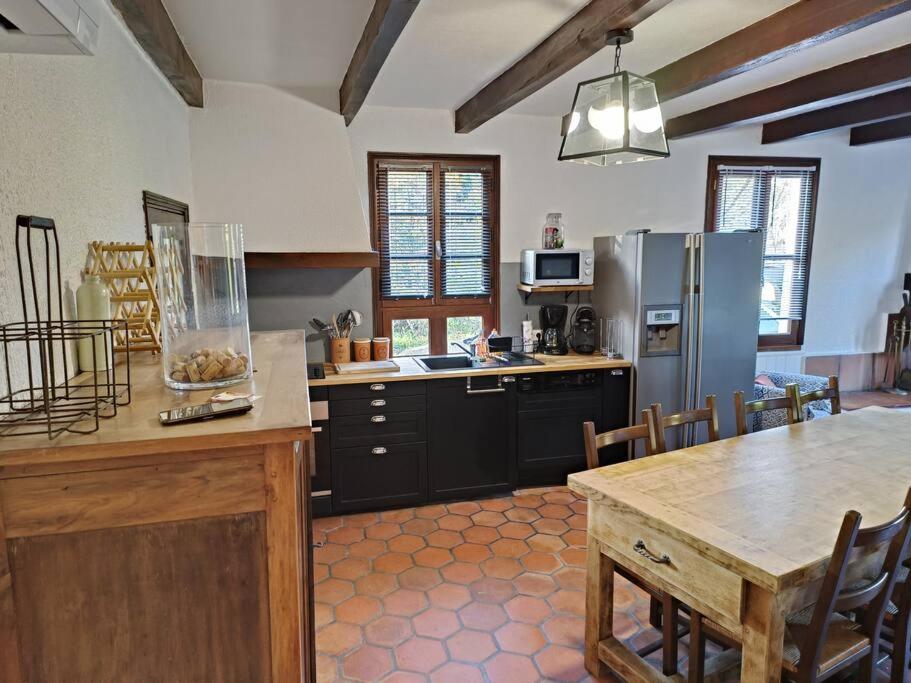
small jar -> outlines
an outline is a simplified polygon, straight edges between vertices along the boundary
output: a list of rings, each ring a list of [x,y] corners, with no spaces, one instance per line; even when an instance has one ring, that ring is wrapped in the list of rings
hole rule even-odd
[[[543,249],[561,249],[564,245],[564,225],[562,219],[562,213],[548,213],[543,230]]]

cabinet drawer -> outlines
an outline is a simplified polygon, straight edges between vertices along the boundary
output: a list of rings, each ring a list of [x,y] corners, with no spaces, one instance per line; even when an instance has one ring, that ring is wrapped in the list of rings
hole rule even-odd
[[[339,512],[424,503],[427,496],[427,459],[426,444],[422,443],[384,446],[364,447],[333,450],[332,458],[332,490],[333,512]]]
[[[671,592],[687,604],[736,632],[741,630],[743,594],[743,580],[734,573],[705,556],[692,546],[651,525],[648,518],[632,510],[606,502],[590,505],[589,532],[610,549],[612,555],[624,566],[661,588],[663,582],[671,587]],[[658,558],[666,554],[671,561],[666,564],[653,562],[635,550],[635,546],[641,539],[648,553]]]
[[[329,400],[336,400],[370,398],[381,398],[393,396],[413,396],[426,395],[425,381],[406,381],[386,382],[378,381],[369,383],[333,386],[329,390]]]
[[[381,413],[370,415],[357,415],[334,417],[330,420],[331,426],[331,441],[333,449],[360,446],[385,446],[396,444],[426,441],[426,418],[424,410],[411,412]]]
[[[426,408],[426,397],[422,395],[416,396],[373,396],[366,398],[335,400],[330,403],[330,414],[331,418],[353,415],[372,415],[382,413],[415,412],[423,412]]]

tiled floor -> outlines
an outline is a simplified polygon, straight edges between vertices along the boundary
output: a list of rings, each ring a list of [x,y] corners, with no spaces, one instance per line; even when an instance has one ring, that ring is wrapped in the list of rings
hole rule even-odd
[[[584,602],[586,503],[566,489],[551,489],[515,496],[322,519],[314,522],[314,541],[326,544],[314,550],[315,565],[318,680],[471,682],[588,681],[582,658]],[[658,635],[648,628],[648,603],[646,595],[618,578],[614,630],[640,647]]]

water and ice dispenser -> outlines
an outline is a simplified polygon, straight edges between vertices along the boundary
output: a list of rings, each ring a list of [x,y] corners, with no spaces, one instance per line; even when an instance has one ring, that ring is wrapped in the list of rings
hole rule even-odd
[[[681,306],[668,305],[670,306],[645,306],[643,319],[644,327],[642,334],[642,343],[641,356],[681,355]]]

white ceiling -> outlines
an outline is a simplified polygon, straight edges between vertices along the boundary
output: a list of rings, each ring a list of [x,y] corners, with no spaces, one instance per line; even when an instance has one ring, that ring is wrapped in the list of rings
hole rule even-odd
[[[195,0],[163,0],[198,69],[205,78],[273,85],[325,106],[337,106],[337,91],[373,4],[371,0]],[[509,66],[582,7],[589,0],[422,0],[367,96],[367,105],[427,108],[453,110]],[[635,28],[636,40],[624,49],[622,67],[643,75],[779,10],[798,0],[675,0]],[[666,103],[665,116],[679,114],[862,56],[906,43],[911,32],[911,13],[905,13]],[[563,115],[571,103],[576,83],[612,71],[613,50],[605,49],[511,109],[510,113],[554,116]]]

